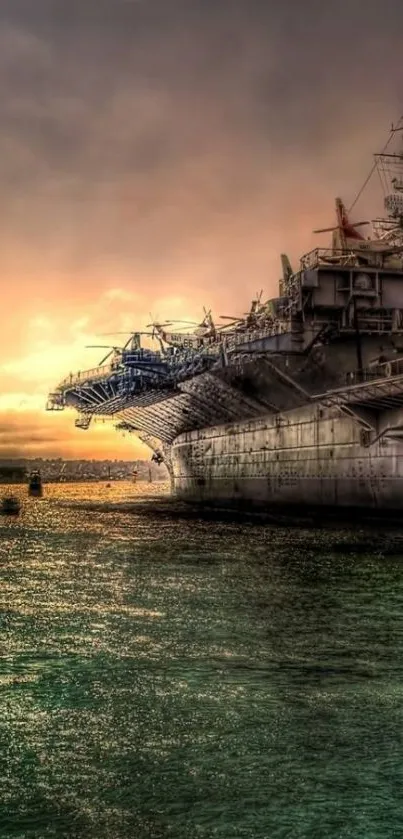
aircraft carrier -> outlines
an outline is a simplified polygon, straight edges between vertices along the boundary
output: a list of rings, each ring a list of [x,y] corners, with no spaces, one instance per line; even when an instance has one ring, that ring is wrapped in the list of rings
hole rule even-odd
[[[166,463],[174,493],[181,499],[222,505],[350,508],[355,507],[387,511],[403,509],[403,153],[401,120],[380,154],[375,155],[373,171],[378,171],[384,192],[384,215],[374,220],[352,222],[341,199],[337,199],[331,246],[306,253],[295,271],[284,254],[278,297],[266,301],[258,294],[246,315],[218,327],[208,311],[196,329],[180,326],[169,332],[170,323],[152,323],[148,334],[133,332],[124,346],[114,347],[97,368],[67,376],[48,397],[47,409],[57,411],[73,407],[78,413],[76,428],[89,429],[94,416],[115,417],[117,429],[135,434],[151,447],[155,463]],[[158,340],[158,350],[142,346],[151,339]]]

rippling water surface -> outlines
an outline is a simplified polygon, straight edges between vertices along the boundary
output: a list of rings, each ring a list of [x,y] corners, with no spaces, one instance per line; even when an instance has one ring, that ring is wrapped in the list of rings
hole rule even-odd
[[[159,515],[156,502],[149,498],[151,514],[146,515],[139,497],[163,491],[157,484],[78,485],[46,486],[44,499],[27,499],[25,487],[14,488],[25,504],[20,517],[0,517],[1,662],[0,667],[0,839],[68,839],[250,838],[381,839],[400,836],[403,827],[403,549],[395,532],[392,551],[386,534],[290,528]]]

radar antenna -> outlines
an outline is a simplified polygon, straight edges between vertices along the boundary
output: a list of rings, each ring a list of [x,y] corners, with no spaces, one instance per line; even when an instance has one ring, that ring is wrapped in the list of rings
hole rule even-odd
[[[379,176],[384,194],[384,208],[387,215],[383,218],[374,219],[373,225],[376,238],[385,241],[394,246],[403,246],[403,143],[400,141],[400,146],[395,152],[388,152],[384,149],[381,153],[374,155],[375,163]],[[403,126],[398,125],[396,128],[392,128],[392,136],[402,132]]]

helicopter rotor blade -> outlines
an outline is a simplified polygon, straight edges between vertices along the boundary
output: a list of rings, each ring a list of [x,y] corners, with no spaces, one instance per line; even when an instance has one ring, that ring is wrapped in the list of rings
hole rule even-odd
[[[175,328],[175,333],[184,332],[188,329],[188,326],[181,326]],[[194,324],[194,326],[200,326],[200,324]],[[192,334],[191,332],[190,334]]]
[[[123,347],[123,350],[126,350],[129,345],[133,339],[135,333],[133,334],[131,334],[126,342]]]
[[[344,228],[340,225],[335,225],[337,226],[321,229],[312,230],[314,234],[318,233],[331,232],[338,230],[343,230]],[[360,222],[355,222],[350,225],[353,229],[354,228],[362,226],[366,226],[372,222],[366,221],[358,221]]]
[[[99,362],[99,366],[102,367],[108,359],[113,353],[113,350],[112,350]]]
[[[167,326],[173,325],[171,321],[159,322],[155,321],[146,325],[146,328],[153,328]]]
[[[237,319],[238,320],[232,321],[229,322],[229,323],[221,325],[218,326],[219,331],[221,331],[229,328],[237,324],[241,323],[241,321]]]
[[[320,229],[317,229],[313,230],[313,233],[316,234],[328,232],[332,232],[340,228],[336,227],[338,226],[334,227]]]
[[[175,320],[159,322],[154,322],[146,325],[148,328],[153,327],[159,327],[172,326],[178,323],[197,326],[199,322],[179,319],[175,319]]]
[[[101,361],[100,361],[98,366],[102,366],[113,353],[122,353],[122,348],[120,347],[108,345],[87,345],[86,349],[87,348],[101,348],[108,349],[109,351]]]

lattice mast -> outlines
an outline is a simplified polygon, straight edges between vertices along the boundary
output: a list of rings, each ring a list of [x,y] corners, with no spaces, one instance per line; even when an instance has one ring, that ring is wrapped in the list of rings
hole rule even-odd
[[[403,127],[401,119],[396,127],[392,127],[388,142],[382,152],[374,155],[376,169],[378,173],[384,195],[384,203],[385,217],[374,219],[373,224],[374,235],[377,239],[399,247],[403,246]],[[395,151],[387,151],[390,141],[395,138],[399,140]]]

